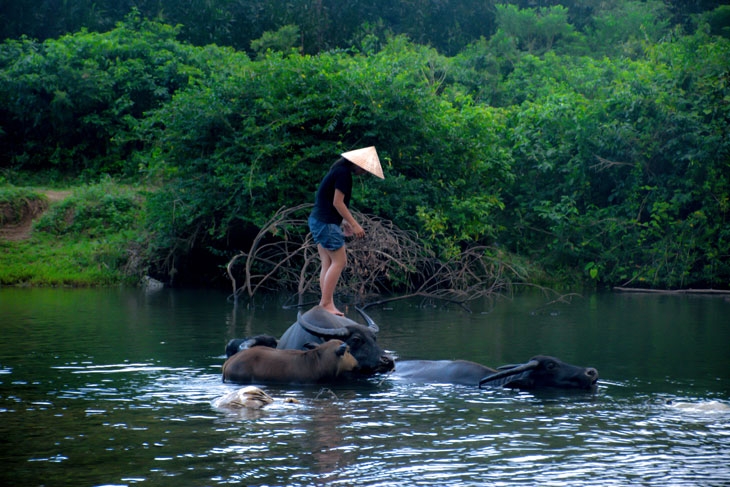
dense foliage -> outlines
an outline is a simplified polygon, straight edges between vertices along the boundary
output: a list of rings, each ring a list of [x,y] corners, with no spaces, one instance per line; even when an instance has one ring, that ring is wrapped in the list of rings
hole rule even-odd
[[[191,272],[191,263],[206,256],[226,257],[248,245],[252,236],[279,208],[311,201],[315,186],[339,152],[366,145],[377,145],[387,179],[363,178],[356,184],[354,200],[359,211],[376,214],[420,235],[426,245],[448,258],[473,245],[494,245],[545,266],[555,277],[582,277],[599,285],[627,284],[657,287],[730,286],[730,92],[730,42],[723,34],[723,7],[696,19],[691,31],[674,24],[663,2],[609,2],[611,10],[592,9],[590,18],[576,15],[577,3],[523,10],[510,3],[490,6],[494,27],[451,56],[402,36],[383,36],[373,24],[370,33],[357,37],[349,48],[308,55],[292,44],[296,25],[274,30],[253,44],[256,56],[212,45],[201,48],[179,41],[179,29],[143,20],[136,13],[107,33],[83,31],[42,42],[26,39],[7,41],[0,47],[0,149],[10,169],[8,179],[37,170],[95,178],[102,174],[139,178],[156,186],[146,205],[150,263],[158,272]]]
[[[223,240],[234,225],[262,225],[279,207],[312,200],[313,189],[339,153],[358,146],[376,144],[389,176],[382,182],[365,179],[356,189],[360,208],[396,221],[405,228],[418,228],[435,237],[445,238],[444,243],[495,237],[494,214],[501,206],[498,191],[509,177],[509,155],[499,146],[505,124],[499,113],[473,104],[454,105],[439,95],[439,73],[448,61],[429,49],[418,47],[398,38],[377,54],[367,57],[328,52],[315,57],[273,54],[258,62],[232,63],[195,88],[185,91],[149,118],[159,133],[152,137],[157,143],[149,170],[162,170],[169,183],[154,198],[155,207],[167,212],[166,218],[155,218],[158,234],[185,238],[204,235]]]
[[[666,0],[662,2],[651,1],[599,0],[384,0],[351,1],[327,0],[69,0],[3,0],[0,4],[0,39],[15,38],[25,35],[42,41],[86,28],[91,31],[103,32],[111,29],[135,7],[145,17],[181,27],[180,39],[200,46],[210,44],[230,46],[242,51],[252,49],[251,42],[287,25],[296,24],[301,31],[296,44],[303,52],[311,54],[334,48],[348,48],[365,38],[381,37],[386,33],[406,35],[416,43],[430,45],[445,54],[455,54],[479,37],[489,38],[497,31],[496,5],[510,4],[521,9],[563,6],[568,10],[570,23],[583,32],[594,28],[594,19],[606,10],[620,11],[624,4],[633,4],[630,10],[651,11],[657,3],[666,4],[669,11],[666,18],[674,24],[689,25],[690,15],[711,10],[727,2],[723,0]],[[607,36],[604,41],[612,41],[611,30],[636,27],[624,12],[612,18],[609,25],[598,21]]]
[[[145,21],[131,15],[127,21],[108,33],[100,34],[85,31],[40,43],[29,39],[5,42],[0,50],[0,118],[2,125],[0,151],[10,157],[14,167],[26,170],[55,170],[61,173],[134,173],[134,153],[142,147],[135,133],[137,123],[147,111],[170,101],[173,94],[196,78],[209,74],[207,65],[226,51],[219,49],[194,49],[175,40],[176,30],[166,25]]]

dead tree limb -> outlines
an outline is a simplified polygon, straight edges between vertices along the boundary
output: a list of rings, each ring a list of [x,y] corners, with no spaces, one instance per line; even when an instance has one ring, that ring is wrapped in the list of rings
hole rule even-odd
[[[348,264],[341,277],[337,291],[338,299],[365,306],[368,301],[378,303],[411,297],[419,297],[425,300],[439,300],[465,307],[469,301],[510,289],[512,279],[521,279],[518,270],[501,263],[497,249],[484,246],[476,246],[465,249],[459,256],[447,261],[442,260],[423,244],[416,233],[402,230],[390,221],[353,211],[354,216],[367,233],[363,239],[349,239],[346,245]],[[252,297],[261,290],[292,290],[298,294],[300,305],[305,294],[319,294],[319,259],[316,245],[309,234],[306,221],[311,204],[278,210],[257,235],[248,251],[236,254],[225,267],[232,284],[234,300],[243,292]],[[399,297],[383,298],[386,294]]]
[[[617,287],[613,287],[613,290],[622,292],[641,293],[666,294],[712,294],[725,295],[730,294],[730,290],[702,289],[679,289],[675,290],[663,289],[634,288],[626,287]]]
[[[301,252],[305,251],[306,247],[298,243],[306,225],[306,217],[296,215],[307,214],[303,211],[311,208],[312,204],[304,204],[291,208],[280,208],[260,231],[254,239],[248,252],[240,252],[229,261],[226,267],[227,273],[232,283],[234,301],[244,291],[251,297],[274,276],[280,271],[286,274],[294,272],[291,262]],[[243,285],[239,287],[235,276],[234,266],[239,259],[245,259],[243,276],[244,280]],[[262,243],[267,238],[273,238],[272,243]],[[260,273],[254,274],[255,269],[265,269]],[[286,279],[278,278],[285,284]]]

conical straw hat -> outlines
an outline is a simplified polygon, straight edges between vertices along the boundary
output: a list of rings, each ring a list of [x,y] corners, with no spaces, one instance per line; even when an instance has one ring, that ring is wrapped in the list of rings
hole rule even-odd
[[[341,154],[341,156],[376,176],[384,180],[384,176],[376,150],[374,146],[364,148],[358,149],[347,152]]]

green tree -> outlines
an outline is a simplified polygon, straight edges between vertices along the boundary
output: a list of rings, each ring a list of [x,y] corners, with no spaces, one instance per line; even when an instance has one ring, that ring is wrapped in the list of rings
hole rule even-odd
[[[595,56],[619,54],[635,58],[643,55],[643,46],[649,43],[655,43],[670,31],[670,17],[667,7],[664,2],[658,0],[640,1],[631,0],[616,2],[613,8],[604,10],[594,16],[586,31],[590,51]]]
[[[568,10],[560,5],[547,8],[529,9],[520,9],[513,5],[497,5],[497,26],[505,35],[513,39],[519,49],[534,54],[538,54],[551,50],[556,41],[570,38],[574,33],[574,29],[568,20]]]
[[[584,269],[606,284],[641,283],[646,286],[671,287],[726,284],[729,251],[727,236],[728,153],[727,140],[721,134],[727,131],[728,119],[726,110],[727,42],[699,32],[692,36],[678,36],[648,49],[643,60],[614,60],[568,59],[547,55],[542,59],[525,56],[507,80],[508,91],[516,94],[510,124],[516,183],[505,192],[505,205],[516,220],[502,223],[507,230],[500,238],[518,253],[528,253],[551,268],[566,271]]]
[[[295,47],[299,40],[300,34],[299,27],[295,25],[287,25],[282,27],[275,32],[265,32],[262,38],[251,41],[251,49],[259,55],[264,54],[269,50],[283,52],[287,51]]]
[[[86,172],[92,175],[105,172],[133,174],[136,170],[133,155],[140,145],[135,132],[139,121],[145,113],[169,101],[174,93],[205,73],[219,51],[200,49],[176,41],[177,29],[161,24],[142,20],[138,15],[133,15],[111,32],[101,34],[84,31],[40,43],[27,39],[5,42],[0,48],[0,147],[11,168],[25,171],[50,170],[73,175]]]
[[[165,126],[156,136],[160,144],[153,152],[153,168],[161,172],[169,183],[154,197],[151,212],[161,256],[172,250],[187,251],[193,244],[221,248],[231,243],[235,229],[262,225],[282,206],[311,201],[315,186],[339,153],[355,147],[376,144],[388,174],[384,182],[364,181],[356,185],[358,210],[372,212],[397,222],[402,228],[419,230],[433,238],[434,246],[452,251],[460,241],[488,239],[496,232],[493,215],[500,209],[499,182],[508,176],[509,156],[501,150],[498,143],[503,124],[499,113],[466,102],[457,106],[439,97],[442,64],[446,61],[432,50],[418,47],[397,37],[375,56],[355,57],[333,53],[313,57],[272,53],[258,62],[227,63],[228,68],[214,74],[205,85],[177,94],[172,102],[154,113],[153,127]]]

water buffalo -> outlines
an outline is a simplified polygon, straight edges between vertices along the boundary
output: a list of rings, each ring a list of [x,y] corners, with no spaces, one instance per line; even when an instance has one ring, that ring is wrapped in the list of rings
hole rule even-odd
[[[350,352],[347,344],[340,340],[330,340],[308,350],[282,350],[264,346],[255,346],[239,351],[227,359],[222,366],[223,382],[247,383],[311,384],[335,381],[343,375],[358,368],[358,362]]]
[[[483,387],[500,387],[526,389],[556,388],[563,389],[591,390],[596,387],[599,372],[594,368],[586,368],[565,363],[554,357],[537,355],[524,364],[503,366],[498,369],[493,369],[477,363],[463,360],[448,361],[410,360],[397,362],[392,377],[396,379],[412,382],[431,383],[449,383]]]
[[[312,343],[320,343],[332,339],[340,339],[349,345],[351,352],[359,363],[358,375],[371,375],[376,373],[387,372],[394,368],[394,360],[378,346],[376,338],[379,328],[369,316],[361,308],[356,308],[369,325],[365,326],[347,318],[330,313],[319,306],[315,306],[306,312],[298,315],[297,322],[291,325],[279,339],[278,344],[278,349],[302,349]]]

